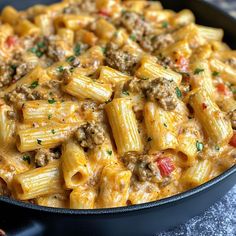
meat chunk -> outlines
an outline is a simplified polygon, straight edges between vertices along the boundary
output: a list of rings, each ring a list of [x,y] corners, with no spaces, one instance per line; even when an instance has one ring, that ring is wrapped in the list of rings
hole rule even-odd
[[[124,86],[125,86],[126,90],[129,90],[133,92],[138,92],[142,91],[148,100],[153,101],[157,101],[162,108],[166,110],[173,110],[176,108],[178,99],[177,100],[176,89],[177,85],[175,83],[163,78],[158,78],[150,81],[148,80],[142,80],[136,79],[128,81]]]
[[[236,110],[235,110],[233,111],[232,111],[228,113],[231,123],[233,129],[236,129]]]
[[[143,39],[144,35],[150,34],[152,31],[152,29],[149,23],[146,22],[142,16],[134,12],[131,12],[127,11],[122,14],[120,22],[122,26],[123,26],[134,36],[137,41],[141,42]]]
[[[63,13],[68,14],[80,14],[81,12],[86,13],[84,12],[88,13],[92,13],[96,11],[96,1],[92,0],[88,0],[84,1],[80,1],[80,3],[78,4],[70,4],[68,7],[64,8]]]
[[[137,57],[134,56],[127,52],[117,48],[114,44],[109,44],[106,51],[106,64],[111,67],[125,73],[132,74],[136,65],[137,65],[138,61]]]
[[[174,39],[172,35],[168,33],[168,34],[155,35],[151,34],[144,36],[142,40],[140,40],[140,44],[142,48],[149,52],[152,52],[166,48],[170,45],[174,43]]]
[[[7,185],[4,180],[0,178],[0,196],[10,196],[10,191],[8,190]]]
[[[129,170],[131,170],[136,177],[139,181],[150,181],[159,182],[161,179],[161,175],[158,167],[155,161],[155,159],[156,159],[154,155],[150,155],[144,154],[139,155],[134,153],[127,153],[123,158],[124,163]]]
[[[37,167],[41,167],[45,166],[50,162],[55,159],[58,159],[60,156],[59,152],[53,152],[48,149],[39,149],[36,154],[35,157],[35,163]]]
[[[0,88],[8,85],[12,82],[14,73],[15,72],[15,68],[10,66],[10,65],[7,64],[2,62],[0,65]]]
[[[79,143],[82,147],[92,149],[97,145],[98,145],[102,144],[105,140],[105,133],[104,128],[99,124],[94,123],[96,122],[90,122],[79,127],[79,128],[76,133],[76,138]]]

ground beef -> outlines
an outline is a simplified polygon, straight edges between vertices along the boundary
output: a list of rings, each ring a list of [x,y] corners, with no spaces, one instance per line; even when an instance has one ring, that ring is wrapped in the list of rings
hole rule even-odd
[[[64,8],[63,13],[68,14],[80,14],[81,12],[86,13],[84,12],[89,13],[97,12],[96,11],[96,1],[94,0],[85,0],[87,1],[82,1],[78,4],[70,4],[68,7]]]
[[[10,196],[10,191],[9,191],[5,182],[6,181],[3,181],[0,177],[0,196]]]
[[[236,110],[235,110],[233,111],[232,111],[228,113],[231,123],[233,129],[236,129]]]
[[[177,100],[176,89],[177,85],[175,83],[163,78],[156,78],[158,79],[150,80],[136,79],[128,81],[124,86],[124,89],[133,92],[138,92],[142,91],[148,100],[153,101],[157,101],[158,103],[163,109],[168,110],[173,110],[176,108],[178,99]]]
[[[92,149],[97,145],[98,145],[102,144],[105,140],[105,132],[103,128],[100,124],[96,124],[96,123],[92,121],[92,122],[80,126],[75,135],[76,138],[82,147]]]
[[[44,94],[36,90],[30,88],[26,85],[22,85],[18,87],[17,86],[16,90],[12,91],[12,92],[5,95],[5,97],[6,101],[12,103],[16,103],[25,101],[30,100],[45,100],[49,99],[49,95],[48,94]]]
[[[0,88],[8,85],[12,83],[14,72],[15,72],[15,68],[10,66],[11,65],[1,62],[0,67]]]
[[[121,26],[125,27],[129,32],[138,42],[142,42],[144,36],[150,34],[152,31],[152,29],[149,23],[146,22],[144,18],[140,15],[134,12],[125,11],[122,15],[120,21]]]
[[[174,43],[174,39],[172,35],[168,33],[168,34],[155,35],[151,34],[144,36],[142,40],[140,42],[141,47],[145,49],[145,50],[149,52],[153,52],[165,48]]]
[[[46,165],[50,162],[55,159],[58,159],[60,156],[59,152],[53,152],[47,149],[39,149],[36,154],[35,157],[35,163],[37,167],[42,167]]]
[[[230,65],[231,66],[235,69],[236,69],[236,58],[229,58],[229,59],[225,61],[225,63]]]
[[[111,67],[125,73],[132,74],[134,70],[136,65],[137,65],[138,61],[137,57],[134,56],[127,52],[117,48],[116,45],[112,44],[110,44],[107,46],[106,53],[106,64]]]
[[[138,155],[134,153],[127,153],[123,158],[124,163],[127,168],[133,172],[133,173],[139,181],[151,181],[160,180],[161,178],[160,172],[158,167],[155,161],[155,157],[154,155],[150,155],[144,154]]]

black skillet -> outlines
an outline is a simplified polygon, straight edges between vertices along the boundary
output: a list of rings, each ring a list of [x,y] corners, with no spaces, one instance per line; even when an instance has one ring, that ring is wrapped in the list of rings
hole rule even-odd
[[[80,235],[87,236],[91,235],[114,236],[147,236],[154,235],[161,231],[175,226],[202,212],[225,194],[230,189],[236,184],[236,165],[223,174],[205,184],[194,189],[172,197],[149,203],[139,205],[109,209],[85,210],[74,210],[49,208],[16,201],[5,197],[0,197],[0,227],[10,236],[14,236],[63,235]],[[205,25],[223,28],[225,32],[225,40],[232,48],[236,49],[236,20],[229,16],[217,7],[200,0],[162,0],[164,7],[179,10],[186,8],[191,9],[195,14],[198,22]],[[56,1],[54,0],[0,0],[0,9],[4,6],[10,4],[19,9],[23,9],[37,3],[51,3]]]

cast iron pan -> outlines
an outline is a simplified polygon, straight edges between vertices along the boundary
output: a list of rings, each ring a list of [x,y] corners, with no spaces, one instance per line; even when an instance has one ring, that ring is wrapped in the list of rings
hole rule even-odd
[[[154,235],[161,231],[175,226],[202,212],[225,194],[228,190],[232,188],[236,182],[236,165],[218,177],[194,189],[169,198],[145,204],[109,209],[85,210],[77,210],[48,208],[20,202],[4,197],[0,197],[0,227],[10,236],[19,236],[60,235],[79,235],[88,236],[92,235],[113,236],[147,236]],[[197,17],[199,23],[211,26],[220,27],[225,30],[225,40],[232,48],[236,49],[236,21],[221,10],[203,1],[197,0],[162,0],[164,7],[179,10],[186,8],[191,9]],[[0,0],[0,8],[8,4],[13,5],[19,9],[23,9],[37,3],[52,3],[56,0],[26,0],[22,1],[18,0]]]

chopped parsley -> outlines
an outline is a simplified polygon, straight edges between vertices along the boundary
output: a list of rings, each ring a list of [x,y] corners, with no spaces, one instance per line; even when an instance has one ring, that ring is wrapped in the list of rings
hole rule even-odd
[[[169,23],[166,21],[165,20],[162,24],[162,28],[168,28],[169,27]]]
[[[166,127],[167,127],[167,124],[166,123],[162,124]]]
[[[42,140],[38,139],[37,139],[37,142],[40,146],[42,142]]]
[[[30,52],[35,53],[37,52],[37,48],[35,47],[33,47],[29,49]]]
[[[107,154],[111,156],[112,154],[112,150],[107,150]]]
[[[29,164],[31,163],[31,159],[29,155],[24,155],[22,158],[23,160]]]
[[[66,61],[70,63],[74,61],[75,60],[75,56],[71,56],[67,58]]]
[[[196,144],[197,151],[199,152],[203,150],[204,146],[202,142],[197,141]]]
[[[216,152],[217,151],[221,150],[220,149],[220,148],[217,144],[215,147]]]
[[[49,114],[48,116],[48,120],[50,120],[52,118],[52,114]]]
[[[13,64],[13,65],[10,66],[12,70],[14,70],[15,71],[17,67],[17,66]]]
[[[34,89],[39,85],[38,81],[33,81],[35,82],[32,82],[29,88]]]
[[[101,50],[104,55],[106,52],[106,47],[101,47]]]
[[[53,98],[51,99],[49,99],[48,102],[49,104],[53,104],[57,101]]]
[[[130,38],[132,41],[136,41],[136,37],[133,33],[132,35],[131,33]]]
[[[52,134],[55,134],[56,133],[54,129],[51,130]]]
[[[216,77],[220,75],[220,73],[216,71],[215,70],[212,74],[212,76]]]
[[[57,66],[57,71],[61,73],[62,72],[64,71],[64,67],[63,66],[59,66],[58,68]]]
[[[176,88],[176,94],[178,98],[182,98],[182,94],[181,90],[177,87]]]
[[[148,142],[152,141],[152,139],[153,138],[149,137],[147,139]]]
[[[46,46],[44,43],[45,42],[39,42],[36,46],[29,49],[29,51],[33,53],[38,57],[41,58],[44,53],[44,52],[40,50]]]
[[[81,53],[81,45],[79,43],[75,45],[77,46],[74,47],[74,52],[76,56],[79,56]]]
[[[194,72],[194,75],[197,75],[203,72],[204,70],[205,69],[197,68],[196,68]]]
[[[129,92],[127,91],[122,91],[122,95],[123,94],[127,96],[129,96]]]

